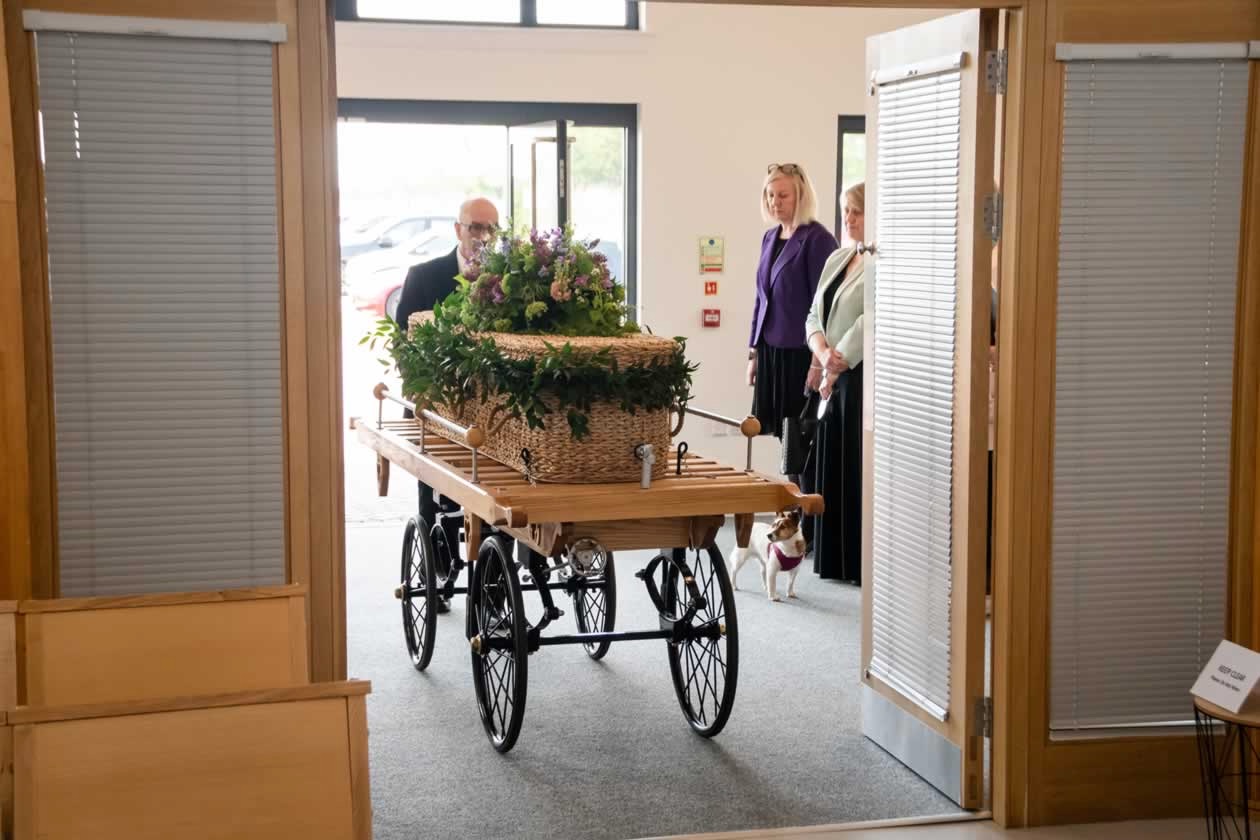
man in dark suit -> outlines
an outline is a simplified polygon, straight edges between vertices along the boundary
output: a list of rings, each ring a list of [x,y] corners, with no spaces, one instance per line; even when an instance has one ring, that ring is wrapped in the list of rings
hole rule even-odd
[[[475,254],[479,245],[489,237],[498,224],[498,212],[493,203],[483,197],[466,200],[461,206],[455,228],[458,244],[451,253],[411,267],[405,280],[395,315],[396,322],[406,330],[411,313],[432,310],[437,302],[442,300],[457,288],[456,276],[467,271],[469,261]]]
[[[490,237],[498,224],[498,212],[493,203],[483,197],[466,200],[461,206],[455,227],[458,243],[451,253],[411,267],[408,271],[395,315],[396,322],[406,331],[411,313],[432,310],[437,302],[444,299],[457,288],[456,276],[468,271],[469,260],[474,256],[481,243]],[[431,488],[419,481],[420,515],[426,526],[435,525],[439,511],[453,512],[459,508],[443,501]],[[449,612],[449,603],[446,597],[439,596],[435,606],[439,613]],[[448,544],[458,551],[459,541],[448,534]],[[469,547],[469,554],[475,556],[478,547]],[[411,410],[405,410],[404,417],[413,417]]]

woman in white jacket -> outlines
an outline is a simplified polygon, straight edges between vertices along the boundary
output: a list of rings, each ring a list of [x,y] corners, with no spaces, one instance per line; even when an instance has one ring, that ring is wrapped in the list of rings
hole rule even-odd
[[[827,510],[813,524],[814,569],[821,577],[861,583],[862,395],[864,280],[863,255],[855,246],[865,241],[864,218],[864,184],[857,184],[844,193],[844,226],[854,245],[836,250],[825,263],[806,322],[807,341],[813,357],[806,384],[819,392],[827,402],[805,470],[807,475],[812,472],[812,491],[824,495]]]

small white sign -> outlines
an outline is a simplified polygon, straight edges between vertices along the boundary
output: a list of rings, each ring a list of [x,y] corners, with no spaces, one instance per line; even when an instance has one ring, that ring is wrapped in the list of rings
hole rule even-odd
[[[1238,714],[1260,678],[1260,654],[1228,641],[1222,641],[1192,688],[1190,694]]]

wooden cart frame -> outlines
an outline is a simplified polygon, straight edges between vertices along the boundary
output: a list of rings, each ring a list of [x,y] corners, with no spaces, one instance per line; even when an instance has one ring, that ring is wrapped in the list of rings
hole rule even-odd
[[[799,507],[805,515],[822,512],[822,498],[751,469],[752,440],[761,430],[754,417],[740,421],[692,408],[688,414],[739,428],[746,439],[747,460],[743,471],[690,452],[685,442],[670,448],[667,475],[644,486],[633,482],[602,484],[541,483],[484,455],[485,431],[462,426],[393,395],[383,383],[373,390],[380,405],[376,422],[352,419],[359,441],[377,453],[378,492],[387,495],[391,466],[397,466],[420,481],[420,510],[405,526],[398,596],[402,603],[404,634],[414,667],[423,671],[432,656],[437,614],[453,595],[467,594],[466,628],[481,719],[495,748],[504,753],[516,742],[525,705],[528,656],[544,645],[581,644],[593,659],[603,657],[612,641],[665,639],[675,688],[682,709],[693,730],[706,737],[719,733],[730,715],[738,674],[738,623],[730,578],[715,538],[727,515],[734,515],[737,545],[747,547],[755,515]],[[660,553],[634,576],[642,580],[660,616],[660,627],[637,631],[614,631],[616,608],[615,551],[660,548]],[[572,598],[579,633],[545,637],[541,631],[562,615],[551,595],[560,590]],[[544,605],[540,621],[525,621],[521,593],[536,590]],[[415,413],[415,418],[384,420],[384,403],[394,402]],[[456,584],[465,562],[457,548],[465,542],[471,571],[467,587]]]

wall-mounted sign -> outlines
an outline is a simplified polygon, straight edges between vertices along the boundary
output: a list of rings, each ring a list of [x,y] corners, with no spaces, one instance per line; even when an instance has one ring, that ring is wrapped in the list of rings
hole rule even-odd
[[[709,296],[716,295],[718,292],[718,281],[704,281],[704,295]]]
[[[720,327],[720,309],[709,309],[707,308],[702,310],[702,326],[707,328],[710,327]]]
[[[699,238],[699,265],[701,274],[722,273],[724,269],[724,241],[723,237],[703,236]]]

